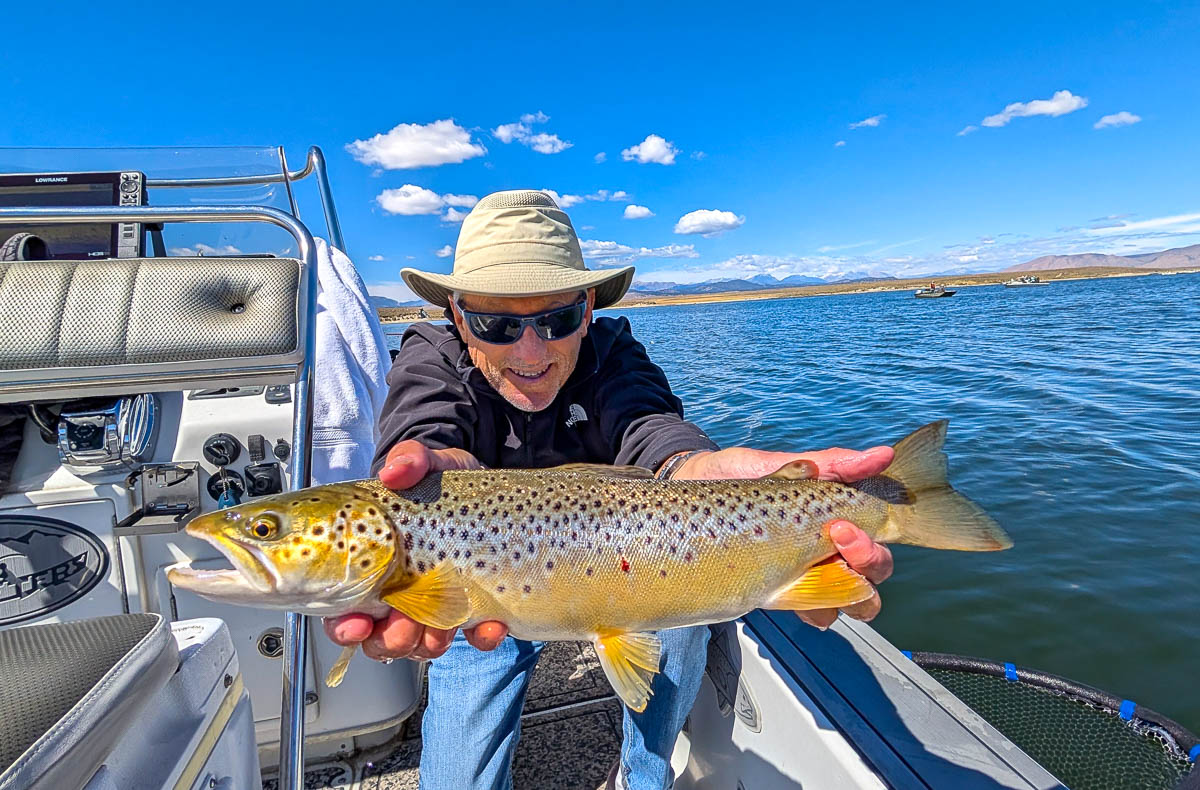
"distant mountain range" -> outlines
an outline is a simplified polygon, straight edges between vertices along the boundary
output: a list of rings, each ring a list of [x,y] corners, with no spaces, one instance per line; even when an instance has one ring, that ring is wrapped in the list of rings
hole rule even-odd
[[[630,290],[631,294],[656,295],[676,295],[724,293],[742,291],[757,291],[815,285],[826,285],[836,283],[849,283],[897,279],[890,276],[878,276],[863,272],[858,272],[844,275],[836,279],[827,279],[802,275],[792,275],[781,279],[768,275],[757,275],[743,279],[718,279],[688,284],[679,284],[671,282],[640,281],[633,283]]]
[[[1088,267],[1182,268],[1200,267],[1200,244],[1150,253],[1123,256],[1092,253],[1083,254],[1043,256],[1028,262],[1009,267],[1003,271],[1035,271],[1057,269]]]
[[[417,307],[427,304],[424,300],[419,300],[402,302],[386,297],[374,295],[370,295],[369,298],[371,302],[377,309],[386,308]]]

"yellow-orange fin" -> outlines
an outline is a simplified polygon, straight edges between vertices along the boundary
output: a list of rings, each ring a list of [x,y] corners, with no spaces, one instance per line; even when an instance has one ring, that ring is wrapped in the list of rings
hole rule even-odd
[[[446,560],[427,573],[418,577],[404,587],[388,588],[381,597],[382,601],[420,623],[433,628],[446,629],[457,627],[469,619],[470,603],[458,573],[450,561]]]
[[[764,476],[764,479],[798,480],[815,479],[818,475],[818,468],[814,462],[807,460],[797,460],[786,464],[770,474]]]
[[[654,634],[630,632],[626,633],[613,633],[599,636],[595,639],[594,644],[602,669],[617,694],[628,707],[636,712],[643,712],[652,693],[651,684],[658,671],[661,654],[661,642]]]
[[[791,610],[804,610],[845,607],[869,599],[874,593],[874,589],[867,579],[850,568],[843,559],[813,566],[794,584],[777,594],[764,608]]]
[[[359,645],[355,644],[344,647],[338,658],[332,666],[326,676],[325,681],[326,686],[330,688],[337,687],[342,682],[351,660],[355,654]]]

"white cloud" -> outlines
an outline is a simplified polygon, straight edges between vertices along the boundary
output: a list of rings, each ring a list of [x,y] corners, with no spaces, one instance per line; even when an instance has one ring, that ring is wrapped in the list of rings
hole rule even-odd
[[[878,127],[885,118],[887,117],[885,113],[869,117],[860,121],[849,124],[849,129],[855,129],[865,127]]]
[[[555,134],[541,133],[534,134],[531,127],[535,124],[540,124],[549,121],[549,116],[541,111],[522,115],[519,122],[500,125],[492,130],[495,137],[503,143],[508,144],[515,141],[539,153],[546,154],[555,154],[572,147],[572,143],[562,140]]]
[[[979,260],[979,256],[975,254],[969,254],[967,255],[962,255],[957,257],[958,262],[963,263],[973,262]]]
[[[469,212],[462,211],[450,206],[442,217],[442,221],[446,223],[455,224],[461,223],[465,219]]]
[[[707,238],[741,226],[745,220],[745,216],[738,216],[728,211],[703,209],[690,212],[682,216],[675,225],[674,232],[678,234],[702,234]]]
[[[643,258],[695,258],[700,257],[692,245],[682,245],[672,244],[654,248],[641,247],[637,248],[613,241],[581,240],[580,245],[585,258],[599,265],[624,265]]]
[[[1121,235],[1132,233],[1154,232],[1161,234],[1188,234],[1200,232],[1200,213],[1192,213],[1149,219],[1136,222],[1128,222],[1124,221],[1098,228],[1091,228],[1086,231],[1087,235],[1098,236]]]
[[[975,125],[967,125],[955,135],[957,136],[964,136],[976,131],[980,128]]]
[[[447,206],[454,206],[462,208],[473,208],[479,202],[479,198],[473,195],[464,195],[446,194],[441,197]]]
[[[191,247],[173,247],[168,250],[169,254],[173,256],[189,257],[220,256],[238,255],[242,254],[242,250],[232,245],[214,246],[203,243],[198,243]]]
[[[401,187],[385,190],[377,196],[376,201],[384,211],[391,214],[410,215],[417,215],[438,214],[444,206],[444,199],[435,192],[409,183]]]
[[[367,258],[371,261],[376,261],[376,262],[385,260],[385,257],[377,254],[378,255],[372,255]]]
[[[454,207],[470,209],[480,200],[474,195],[438,194],[425,188],[410,184],[398,188],[384,190],[375,200],[387,213],[405,215],[430,215],[439,214],[444,208],[443,222],[460,223],[467,213],[459,211]]]
[[[656,134],[649,134],[643,142],[621,151],[622,158],[627,161],[636,160],[640,163],[656,163],[664,165],[674,165],[676,155],[680,153],[673,143]]]
[[[654,216],[654,214],[649,208],[634,204],[630,204],[625,207],[623,215],[624,219],[640,219]]]
[[[347,145],[346,149],[355,159],[364,164],[380,166],[385,169],[410,169],[462,162],[468,159],[483,155],[487,152],[483,146],[472,142],[469,133],[449,118],[428,124],[400,124],[385,134],[378,134],[367,140],[357,140]]]
[[[695,151],[690,154],[691,158],[698,161],[707,158],[706,152],[702,151]]]
[[[1125,111],[1121,111],[1117,113],[1104,116],[1092,126],[1097,129],[1130,125],[1140,122],[1142,118],[1135,114]]]
[[[604,152],[598,152],[594,157],[594,161],[597,163],[604,163],[607,159],[607,154]]]
[[[600,189],[593,193],[586,195],[586,199],[590,201],[610,201],[625,202],[631,199],[627,192],[623,190],[610,191],[606,189]]]
[[[549,189],[542,189],[541,191],[551,196],[557,205],[564,210],[584,202],[584,197],[572,194],[560,194],[553,190]]]
[[[845,140],[840,140],[834,143],[834,147],[843,147],[847,144]]]
[[[821,253],[826,253],[873,245],[877,243],[875,240],[839,245],[823,245],[816,250]]]
[[[434,252],[435,256],[439,258],[445,258],[450,257],[453,253],[453,247],[447,243],[446,245],[439,249]]]
[[[1051,99],[1009,103],[1002,112],[984,118],[980,124],[985,127],[1001,127],[1007,125],[1014,117],[1046,116],[1056,117],[1076,111],[1087,106],[1088,98],[1074,95],[1068,90],[1055,91]]]

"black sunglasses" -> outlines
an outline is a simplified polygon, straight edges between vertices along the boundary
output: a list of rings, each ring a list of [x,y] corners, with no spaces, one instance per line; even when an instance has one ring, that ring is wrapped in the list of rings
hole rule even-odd
[[[457,305],[473,335],[485,343],[501,345],[515,343],[521,336],[526,326],[531,326],[538,336],[547,341],[563,339],[579,330],[586,312],[586,298],[574,304],[531,315],[523,316],[476,312],[465,309],[461,303]]]

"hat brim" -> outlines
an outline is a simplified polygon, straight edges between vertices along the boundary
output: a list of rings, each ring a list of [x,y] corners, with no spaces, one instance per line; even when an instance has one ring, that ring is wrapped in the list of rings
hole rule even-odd
[[[525,297],[547,295],[577,290],[596,289],[595,309],[602,309],[619,301],[629,289],[636,268],[632,266],[600,271],[571,269],[563,266],[534,262],[522,263],[509,263],[481,268],[466,274],[446,275],[424,272],[410,268],[401,269],[401,278],[414,293],[431,304],[441,307],[449,307],[450,293],[455,292],[500,297]]]

